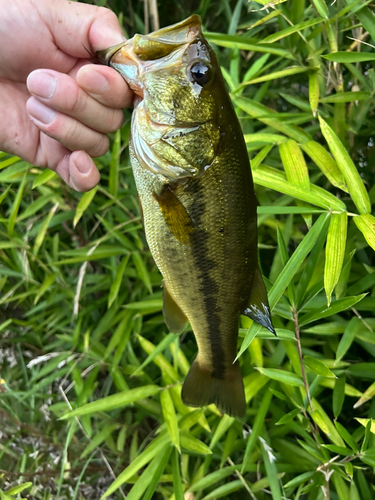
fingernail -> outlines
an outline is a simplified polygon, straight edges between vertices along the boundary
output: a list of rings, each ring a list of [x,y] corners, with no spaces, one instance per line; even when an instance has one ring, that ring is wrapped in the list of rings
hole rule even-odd
[[[43,124],[49,125],[55,119],[56,115],[56,111],[47,106],[41,102],[37,99],[32,97],[28,100],[27,107],[28,112],[33,119],[37,120]]]
[[[87,91],[91,94],[97,95],[101,95],[109,89],[109,83],[105,76],[100,73],[100,72],[95,70],[90,67],[90,68],[82,70],[87,73],[84,78],[84,86]]]
[[[27,79],[27,86],[30,93],[39,97],[43,98],[48,99],[52,98],[56,90],[57,82],[56,78],[48,72],[43,71],[35,71],[30,74]]]

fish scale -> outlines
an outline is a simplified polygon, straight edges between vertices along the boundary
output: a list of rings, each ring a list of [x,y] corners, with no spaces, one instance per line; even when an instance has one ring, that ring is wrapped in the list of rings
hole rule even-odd
[[[185,380],[182,390],[182,400],[186,405],[199,406],[215,403],[221,411],[234,416],[243,416],[246,408],[243,384],[238,362],[233,363],[236,358],[239,316],[245,314],[273,331],[265,287],[258,267],[257,244],[256,201],[247,151],[240,126],[229,97],[214,53],[202,35],[198,16],[193,16],[178,24],[144,36],[138,35],[121,46],[101,53],[100,57],[118,71],[141,98],[133,114],[130,144],[130,157],[142,209],[146,238],[154,259],[164,279],[164,315],[168,328],[176,333],[183,330],[189,321],[197,342],[199,352]]]

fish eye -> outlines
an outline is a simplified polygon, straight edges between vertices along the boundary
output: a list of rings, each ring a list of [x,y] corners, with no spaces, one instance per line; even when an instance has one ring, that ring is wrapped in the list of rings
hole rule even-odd
[[[203,62],[197,62],[191,67],[190,72],[191,76],[194,81],[200,85],[204,85],[205,84],[209,81],[210,77],[210,68]]]

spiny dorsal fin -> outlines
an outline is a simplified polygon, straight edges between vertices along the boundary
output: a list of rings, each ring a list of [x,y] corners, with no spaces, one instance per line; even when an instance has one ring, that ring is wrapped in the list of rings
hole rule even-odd
[[[185,315],[175,301],[171,296],[165,284],[164,286],[163,295],[163,311],[165,322],[169,329],[173,333],[179,333],[183,331],[186,326],[188,321]]]
[[[266,328],[272,333],[276,335],[275,329],[272,324],[270,309],[268,301],[267,293],[259,267],[258,266],[255,272],[249,303],[243,312],[243,314]]]
[[[178,241],[186,244],[190,242],[190,237],[194,231],[194,227],[190,218],[184,206],[175,195],[170,185],[166,185],[160,195],[154,193],[154,197],[158,202],[168,228]]]

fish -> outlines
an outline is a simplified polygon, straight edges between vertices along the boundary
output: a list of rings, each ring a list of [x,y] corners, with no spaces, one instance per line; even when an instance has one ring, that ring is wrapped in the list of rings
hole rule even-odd
[[[137,34],[126,42],[98,53],[99,61],[117,70],[135,93],[129,152],[140,203],[146,239],[152,255],[163,277],[163,311],[166,324],[171,332],[180,333],[190,324],[197,342],[198,353],[184,381],[181,393],[182,402],[187,406],[200,407],[214,403],[221,412],[236,417],[244,417],[246,410],[245,392],[239,364],[236,358],[240,314],[245,315],[274,333],[266,290],[258,262],[256,200],[248,155],[241,128],[226,88],[215,53],[203,36],[199,16],[193,15],[183,21],[146,35]]]

